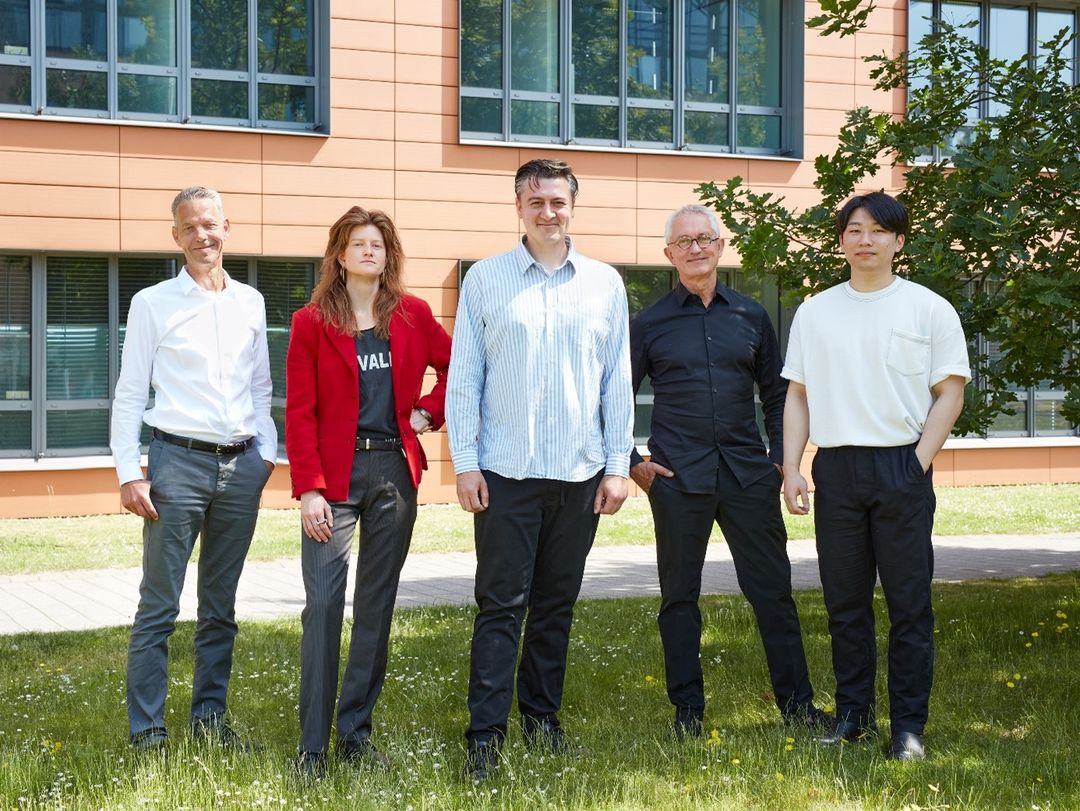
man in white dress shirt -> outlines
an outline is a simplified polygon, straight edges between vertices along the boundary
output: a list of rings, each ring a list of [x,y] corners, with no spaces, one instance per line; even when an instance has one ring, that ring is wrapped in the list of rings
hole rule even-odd
[[[236,630],[234,611],[236,588],[255,526],[261,493],[276,460],[277,434],[270,412],[271,387],[264,302],[257,290],[231,279],[223,268],[223,251],[230,229],[217,191],[199,186],[183,189],[172,202],[173,236],[187,263],[176,277],[140,291],[132,299],[112,412],[111,443],[124,509],[143,517],[143,576],[128,654],[127,699],[131,744],[138,750],[160,749],[166,744],[165,710],[169,637],[174,629],[187,565],[197,536],[201,538],[198,572],[198,606],[190,724],[192,735],[238,749],[251,748],[225,721],[226,699]],[[140,432],[143,421],[153,429],[145,478],[140,465]],[[147,409],[151,386],[155,402]]]

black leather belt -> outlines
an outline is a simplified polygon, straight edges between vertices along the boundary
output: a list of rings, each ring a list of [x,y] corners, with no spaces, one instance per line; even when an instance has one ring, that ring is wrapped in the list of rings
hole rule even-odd
[[[241,441],[221,444],[176,435],[154,428],[153,437],[161,441],[193,450],[211,453],[218,455],[232,455],[244,452],[255,445],[255,438],[253,437]]]
[[[365,438],[357,437],[356,442],[355,449],[359,451],[398,451],[402,450],[402,441],[398,438]]]

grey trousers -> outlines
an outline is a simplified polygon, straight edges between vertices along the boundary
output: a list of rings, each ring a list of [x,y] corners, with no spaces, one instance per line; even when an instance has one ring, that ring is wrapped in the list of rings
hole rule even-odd
[[[337,712],[337,738],[355,745],[370,737],[373,710],[385,680],[390,630],[400,573],[408,551],[416,515],[416,494],[403,453],[392,451],[356,451],[347,501],[331,503],[334,524],[330,541],[320,544],[302,532],[302,571],[307,601],[302,613],[301,674],[299,711],[301,752],[324,752],[328,749],[339,670],[341,638],[350,553],[357,521],[361,527],[353,602],[353,624]]]
[[[197,590],[198,602],[191,712],[192,721],[224,713],[236,630],[234,611],[236,589],[256,523],[261,493],[269,474],[255,446],[235,455],[222,455],[175,446],[155,439],[150,444],[148,471],[151,498],[160,518],[143,522],[143,575],[138,608],[133,623],[127,663],[127,705],[131,735],[165,726],[164,711],[168,682],[168,639],[174,630],[187,567],[196,538],[201,537]]]

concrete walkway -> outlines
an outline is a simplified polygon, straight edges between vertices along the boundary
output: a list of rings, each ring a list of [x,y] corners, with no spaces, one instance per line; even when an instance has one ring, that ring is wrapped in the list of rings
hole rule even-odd
[[[140,569],[111,569],[62,572],[0,577],[0,635],[87,629],[130,624],[137,605]],[[1053,572],[1080,571],[1080,533],[1031,536],[956,536],[935,538],[935,580],[946,581],[1040,575]],[[398,608],[431,604],[458,605],[471,604],[475,558],[472,553],[411,554],[404,568],[397,602]],[[650,546],[596,547],[589,557],[582,592],[584,599],[659,595],[654,549]],[[237,617],[243,620],[298,616],[305,602],[298,558],[268,562],[248,562],[238,592]],[[702,577],[704,593],[735,593],[739,590],[727,545],[711,544]],[[788,546],[795,588],[820,588],[814,541],[791,541]],[[190,567],[181,603],[181,620],[195,619],[195,569]]]

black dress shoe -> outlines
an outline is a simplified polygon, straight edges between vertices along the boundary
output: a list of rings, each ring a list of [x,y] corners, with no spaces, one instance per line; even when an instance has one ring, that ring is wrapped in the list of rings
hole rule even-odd
[[[834,717],[812,705],[808,705],[783,715],[784,725],[796,729],[802,728],[824,736],[831,733],[835,726],[836,722]]]
[[[326,754],[322,752],[300,752],[294,762],[295,770],[300,777],[307,780],[319,780],[325,777],[327,773],[327,761]]]
[[[891,738],[890,757],[897,760],[925,760],[925,752],[921,736],[911,732],[898,732],[893,734]]]
[[[685,706],[675,706],[674,734],[677,740],[681,741],[704,737],[703,709]]]
[[[224,749],[236,752],[249,753],[262,751],[262,745],[237,733],[221,714],[203,718],[194,719],[191,723],[191,734],[196,741],[217,745]]]
[[[130,740],[131,745],[135,751],[142,753],[158,752],[164,750],[167,744],[167,730],[162,727],[153,727],[131,735]]]
[[[375,747],[368,738],[357,740],[344,740],[339,743],[338,754],[342,761],[350,765],[360,767],[366,766],[388,771],[392,767],[389,758]]]
[[[521,719],[523,733],[526,746],[532,749],[540,749],[555,755],[566,755],[579,758],[583,753],[581,747],[573,743],[563,731],[556,716],[533,716],[523,715]]]
[[[822,745],[836,745],[847,742],[857,742],[866,740],[877,735],[877,727],[872,724],[863,726],[849,720],[837,720],[830,734],[814,737],[815,742]]]
[[[491,777],[499,765],[500,751],[500,744],[495,738],[475,745],[470,744],[468,748],[464,770],[465,778],[478,784],[484,782]]]

